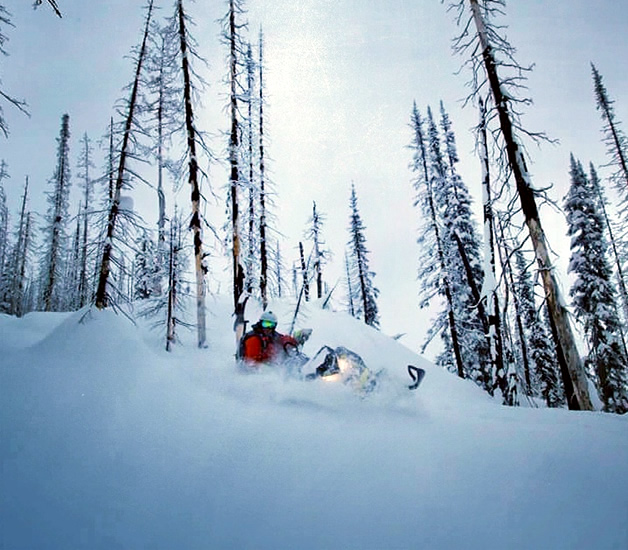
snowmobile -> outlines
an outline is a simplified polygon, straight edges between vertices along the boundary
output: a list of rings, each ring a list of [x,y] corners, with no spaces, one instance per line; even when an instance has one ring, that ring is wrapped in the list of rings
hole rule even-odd
[[[295,332],[293,336],[298,345],[283,346],[287,357],[283,364],[291,374],[310,380],[320,379],[327,382],[340,382],[351,387],[355,391],[363,395],[372,392],[376,387],[383,374],[382,370],[375,372],[368,368],[362,358],[356,353],[342,346],[335,348],[326,345],[321,347],[312,358],[308,358],[301,350],[304,344],[312,334],[312,329],[302,329]],[[239,302],[235,315],[234,330],[236,334],[237,349],[245,331],[247,323],[244,319],[244,310],[248,296]],[[413,365],[408,365],[407,369],[412,382],[407,388],[411,390],[417,390],[425,375],[425,370]],[[238,351],[235,356],[240,360]]]
[[[383,370],[375,372],[367,367],[361,356],[345,347],[341,346],[333,348],[324,344],[310,359],[297,349],[286,350],[289,357],[287,363],[290,367],[295,368],[305,380],[313,380],[320,379],[326,382],[339,382],[350,387],[356,392],[364,395],[373,391],[382,377]],[[425,370],[413,365],[408,365],[407,369],[412,382],[407,389],[416,390],[425,376]],[[302,344],[304,335],[297,335],[297,339]],[[305,335],[306,340],[312,331]]]

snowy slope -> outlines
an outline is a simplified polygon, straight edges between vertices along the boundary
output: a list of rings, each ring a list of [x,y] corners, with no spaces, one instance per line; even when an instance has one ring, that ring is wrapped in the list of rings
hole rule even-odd
[[[628,418],[603,414],[501,407],[471,384],[435,368],[399,344],[341,313],[333,314],[311,305],[299,325],[315,328],[305,351],[312,354],[321,344],[343,345],[360,352],[371,369],[387,368],[390,375],[379,392],[363,400],[341,385],[297,381],[270,370],[248,376],[233,367],[233,336],[227,300],[211,303],[209,349],[195,349],[192,334],[169,355],[158,334],[109,311],[71,314],[30,314],[21,320],[0,315],[0,549],[284,549],[628,549]],[[418,393],[407,392],[405,364],[420,364],[429,371]],[[273,304],[286,330],[290,323],[289,304]]]

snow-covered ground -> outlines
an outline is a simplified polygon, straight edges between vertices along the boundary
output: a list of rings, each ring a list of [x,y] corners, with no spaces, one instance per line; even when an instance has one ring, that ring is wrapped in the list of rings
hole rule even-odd
[[[360,353],[373,370],[386,368],[389,375],[376,392],[363,399],[344,386],[331,383],[298,381],[270,369],[249,376],[234,369],[232,323],[227,300],[210,301],[208,350],[195,349],[192,333],[169,355],[159,334],[110,311],[67,314],[31,313],[21,320],[0,315],[0,550],[233,549],[628,549],[628,416],[500,406],[474,386],[434,367],[395,341],[346,316],[310,306],[300,324],[315,329],[304,350],[312,355],[322,344],[343,345]],[[428,374],[417,392],[406,391],[408,362],[424,367]],[[286,331],[290,323],[290,305],[274,304]]]

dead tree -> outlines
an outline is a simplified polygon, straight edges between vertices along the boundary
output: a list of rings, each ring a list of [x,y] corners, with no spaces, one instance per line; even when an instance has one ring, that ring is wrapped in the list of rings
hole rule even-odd
[[[122,142],[116,175],[107,223],[106,236],[104,244],[95,299],[96,308],[102,309],[109,306],[108,283],[111,267],[114,234],[120,211],[120,198],[126,175],[126,164],[130,151],[131,134],[137,107],[141,74],[146,55],[149,31],[153,8],[153,0],[149,0],[142,42],[137,56],[134,82],[132,86],[130,98],[127,105],[127,113],[122,138]]]
[[[189,53],[189,39],[186,29],[186,17],[184,12],[182,0],[177,1],[177,14],[179,26],[179,30],[181,61],[181,67],[183,78],[183,88],[185,111],[185,122],[187,133],[188,179],[191,190],[192,216],[190,223],[190,227],[193,231],[196,284],[197,325],[197,337],[198,347],[202,348],[206,346],[205,276],[207,268],[204,262],[205,257],[203,251],[200,204],[201,198],[197,149],[197,140],[192,101],[192,88],[190,72]]]
[[[259,174],[260,184],[259,188],[260,198],[260,219],[259,223],[260,251],[260,291],[263,307],[266,308],[268,301],[268,263],[267,238],[267,198],[265,166],[264,133],[264,110],[263,45],[263,34],[260,28],[259,43],[259,111]]]
[[[496,59],[494,41],[509,58],[507,62],[519,70],[523,70],[512,58],[512,47],[499,36],[495,27],[486,23],[484,16],[501,10],[505,0],[481,0],[468,0],[471,16],[455,44],[460,52],[473,47],[472,61],[480,60],[492,96],[494,113],[498,120],[500,133],[503,140],[503,150],[515,185],[521,208],[531,240],[542,280],[561,367],[569,408],[580,410],[593,410],[583,363],[577,348],[567,309],[560,291],[550,256],[549,249],[540,219],[535,194],[525,160],[523,149],[516,134],[520,127],[516,122],[516,115],[511,108],[514,98],[508,90],[507,81],[501,81],[497,68],[504,65]],[[455,4],[459,9],[461,21],[467,1],[461,0]],[[470,30],[472,20],[475,25],[476,33],[474,38]],[[512,85],[518,78],[510,78],[508,82]],[[480,87],[476,86],[473,94],[477,94]],[[476,75],[481,69],[475,64]]]

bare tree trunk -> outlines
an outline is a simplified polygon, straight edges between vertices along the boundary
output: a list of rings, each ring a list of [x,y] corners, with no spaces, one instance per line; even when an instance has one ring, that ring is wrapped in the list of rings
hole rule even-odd
[[[28,247],[30,224],[30,213],[27,220],[26,208],[28,193],[29,179],[26,175],[24,192],[21,209],[19,227],[18,237],[16,245],[16,252],[14,262],[14,280],[12,286],[12,312],[18,317],[22,316],[22,310],[24,286],[24,280]]]
[[[503,227],[500,222],[500,236],[504,251],[504,258],[501,258],[502,267],[502,271],[508,276],[512,293],[515,310],[517,329],[519,336],[525,381],[527,388],[527,395],[533,395],[532,388],[531,370],[529,357],[527,340],[525,334],[523,324],[523,313],[521,309],[520,298],[515,285],[514,273],[510,259],[511,252],[507,245]]]
[[[249,42],[247,50],[247,148],[248,172],[248,190],[249,194],[248,217],[248,248],[246,260],[246,292],[251,295],[253,291],[255,255],[255,213],[254,165],[253,144],[253,69],[253,65],[251,45]]]
[[[107,289],[113,245],[113,237],[119,212],[121,190],[123,186],[131,131],[136,107],[141,73],[145,57],[150,23],[153,7],[153,0],[149,2],[144,32],[140,50],[138,56],[134,81],[129,102],[115,184],[112,190],[110,209],[108,217],[106,236],[100,268],[99,280],[96,293],[95,304],[98,309],[106,308],[109,300]]]
[[[113,200],[114,192],[114,183],[115,185],[114,176],[114,136],[113,125],[114,127],[113,117],[111,117],[110,122],[109,148],[108,165],[108,207],[110,208]]]
[[[347,286],[349,302],[349,312],[353,318],[355,316],[355,308],[353,298],[353,292],[350,273],[348,257],[345,251],[345,265],[347,281]]]
[[[88,301],[88,287],[87,264],[88,232],[89,225],[88,220],[89,204],[91,203],[89,174],[90,158],[89,141],[86,133],[84,136],[84,147],[85,179],[85,190],[84,199],[85,203],[83,215],[83,226],[81,248],[80,275],[79,278],[79,308],[85,306]]]
[[[509,393],[509,376],[507,364],[504,360],[504,354],[501,317],[497,288],[494,228],[494,216],[490,180],[489,160],[486,130],[486,111],[483,103],[480,98],[480,126],[479,130],[480,144],[480,152],[482,164],[482,175],[485,257],[483,298],[486,298],[488,313],[488,328],[487,335],[489,346],[490,356],[496,383],[500,388],[505,404],[513,405],[513,400]]]
[[[307,268],[304,256],[304,251],[302,242],[299,242],[300,259],[301,265],[301,269],[303,281],[303,289],[306,302],[309,301],[309,286]]]
[[[512,120],[508,108],[508,98],[503,94],[491,45],[488,40],[488,35],[477,0],[469,0],[481,47],[485,67],[506,148],[507,157],[515,182],[521,205],[541,274],[559,357],[565,362],[560,369],[569,380],[564,380],[569,408],[580,410],[593,410],[588,388],[588,384],[581,358],[578,352],[567,312],[555,276],[540,219],[523,154],[514,135]]]
[[[266,201],[265,178],[264,136],[264,121],[263,117],[264,101],[263,59],[263,35],[260,29],[259,46],[259,142],[260,164],[260,256],[261,262],[260,285],[260,290],[263,308],[266,308],[268,303],[267,289],[268,283],[268,257],[266,237]]]
[[[157,146],[158,180],[157,192],[158,196],[158,254],[161,262],[164,255],[164,251],[166,238],[166,204],[163,186],[164,152],[164,139],[163,135],[164,125],[164,105],[166,90],[165,91],[164,74],[166,39],[162,34],[161,41],[161,49],[159,61],[159,84],[157,106]]]
[[[199,348],[206,347],[205,275],[207,269],[204,263],[204,256],[202,242],[202,234],[200,204],[201,196],[198,175],[198,160],[196,146],[196,134],[192,104],[192,86],[190,78],[187,37],[185,25],[185,17],[182,0],[178,0],[177,8],[179,23],[179,31],[181,54],[182,70],[184,82],[184,94],[188,155],[188,179],[191,189],[192,217],[189,226],[193,230],[196,284],[197,321],[197,339]]]
[[[239,176],[238,156],[239,138],[239,128],[237,112],[237,56],[235,10],[234,0],[230,0],[229,7],[230,70],[230,97],[231,129],[229,147],[229,157],[231,169],[230,178],[230,187],[232,223],[232,232],[233,280],[233,288],[234,308],[237,308],[244,289],[244,283],[245,273],[240,261],[241,245],[239,233],[239,207],[238,198]]]
[[[178,272],[177,267],[177,256],[180,249],[178,219],[176,213],[171,222],[170,233],[169,273],[168,281],[169,281],[168,289],[167,316],[167,325],[166,350],[170,351],[176,340],[176,314],[175,309],[177,301]]]

